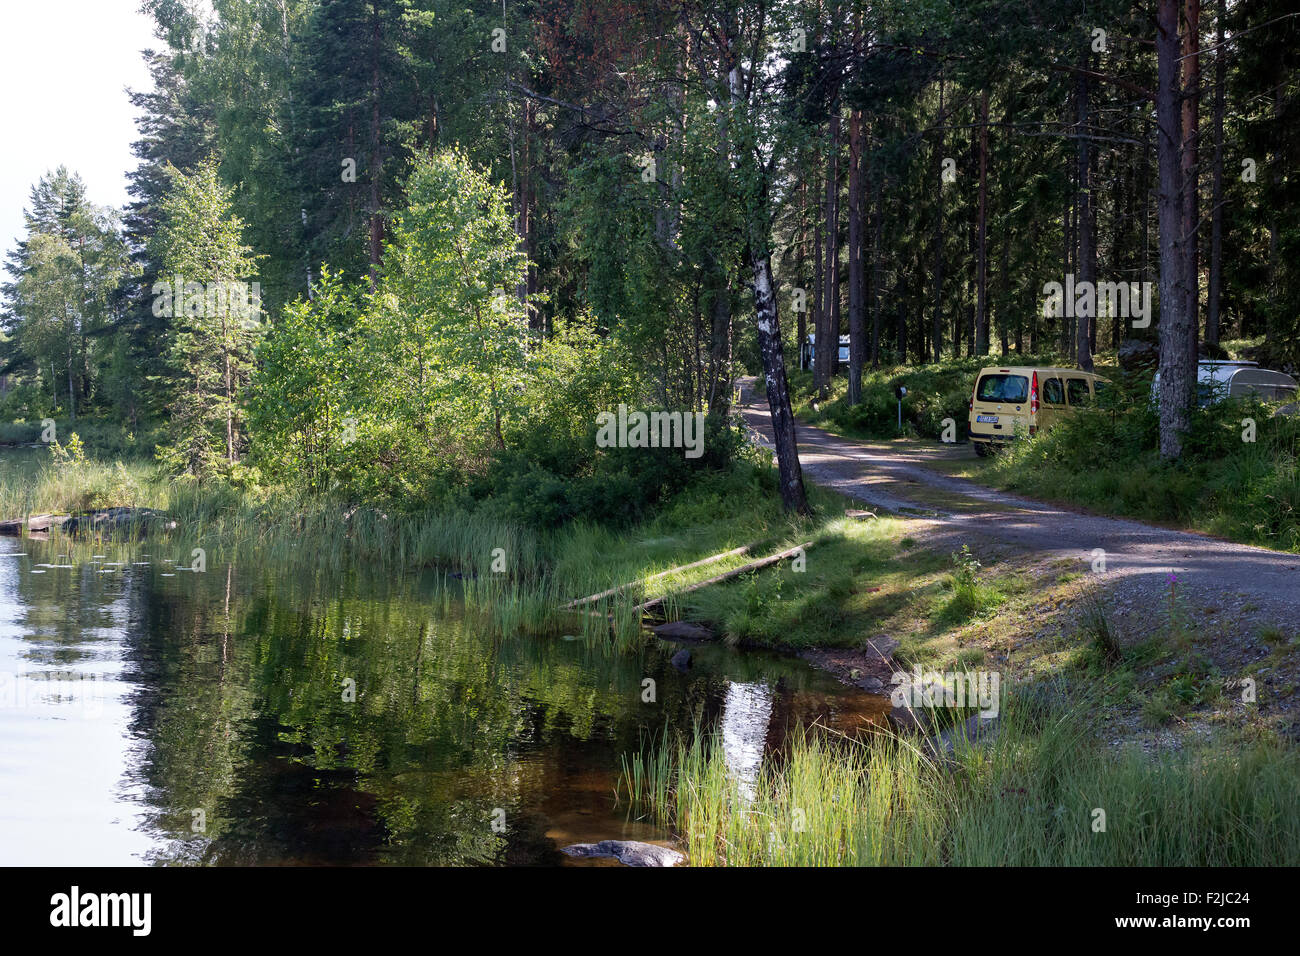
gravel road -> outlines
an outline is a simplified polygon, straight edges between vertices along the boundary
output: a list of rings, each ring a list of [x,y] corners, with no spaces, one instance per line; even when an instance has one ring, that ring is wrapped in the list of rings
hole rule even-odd
[[[1172,530],[1128,520],[1089,514],[1012,495],[940,473],[921,462],[956,455],[976,455],[970,445],[862,442],[838,437],[800,422],[797,435],[804,478],[857,499],[870,508],[914,515],[933,527],[940,539],[951,538],[954,548],[981,540],[1050,559],[1066,557],[1080,561],[1080,571],[1092,568],[1097,549],[1105,552],[1104,582],[1118,604],[1127,610],[1154,613],[1169,592],[1169,574],[1176,574],[1179,591],[1197,606],[1212,606],[1212,613],[1241,624],[1279,626],[1294,633],[1300,630],[1300,555],[1231,543],[1201,534]],[[771,449],[771,424],[765,396],[752,378],[741,380],[741,414],[760,443]]]

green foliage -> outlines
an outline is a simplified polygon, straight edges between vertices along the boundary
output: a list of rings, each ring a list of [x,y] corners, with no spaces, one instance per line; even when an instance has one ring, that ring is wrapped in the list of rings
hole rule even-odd
[[[979,579],[979,575],[982,565],[972,553],[968,545],[963,545],[960,551],[951,555],[953,569],[946,583],[950,596],[940,609],[938,619],[945,622],[958,623],[966,621],[985,611],[995,608],[1004,601],[1004,596],[998,588]]]
[[[162,224],[153,240],[153,250],[165,272],[155,291],[155,310],[172,318],[166,353],[167,379],[161,384],[167,396],[167,442],[157,450],[160,458],[169,468],[200,480],[235,465],[244,449],[242,391],[251,373],[253,350],[260,331],[258,302],[251,287],[255,258],[242,241],[243,223],[231,213],[231,190],[221,183],[216,163],[208,160],[189,174],[170,167],[171,189],[161,205]]]
[[[406,187],[410,202],[392,226],[392,241],[386,248],[382,289],[367,317],[368,362],[364,367],[368,388],[384,399],[382,416],[410,428],[443,430],[472,454],[505,446],[504,432],[525,412],[520,399],[529,360],[527,310],[534,305],[519,295],[526,281],[527,261],[517,246],[508,196],[458,151],[441,151],[418,161]]]
[[[0,337],[0,356],[8,356],[11,365],[33,376],[26,393],[11,400],[29,414],[59,411],[74,418],[92,404],[113,352],[114,337],[109,333],[115,319],[115,292],[131,273],[128,249],[119,231],[117,212],[90,204],[81,178],[62,166],[42,178],[32,189],[30,206],[25,212],[26,236],[11,255],[7,269],[14,280],[4,286],[7,325],[13,337]],[[38,393],[41,384],[50,391],[50,402]]]
[[[298,300],[287,306],[257,350],[258,365],[249,406],[249,424],[254,437],[254,457],[270,476],[287,477],[313,491],[324,490],[332,480],[348,481],[357,459],[349,445],[356,440],[356,418],[349,416],[348,404],[353,397],[350,372],[357,357],[349,342],[363,301],[361,291],[346,284],[340,275],[325,268],[310,300]]]
[[[1085,650],[1089,663],[1096,663],[1100,669],[1121,664],[1124,658],[1124,651],[1114,624],[1102,596],[1097,589],[1086,589],[1082,596],[1082,610],[1080,628],[1087,642]]]
[[[86,462],[85,445],[75,431],[70,437],[66,447],[62,446],[58,440],[53,441],[49,446],[51,462],[60,467],[76,467],[82,465]]]
[[[646,387],[635,373],[638,363],[623,335],[596,335],[587,315],[572,323],[556,322],[550,337],[535,339],[528,334],[527,311],[537,305],[517,295],[526,277],[505,195],[460,153],[451,150],[419,160],[407,187],[412,202],[394,224],[383,277],[373,293],[348,285],[326,268],[312,298],[289,305],[259,351],[260,364],[250,411],[259,468],[300,488],[415,508],[444,504],[479,508],[497,520],[550,528],[579,517],[615,525],[638,521],[704,470],[728,468],[744,444],[737,424],[715,415],[706,420],[703,457],[688,461],[680,449],[596,448],[596,415],[624,403],[644,408]]]

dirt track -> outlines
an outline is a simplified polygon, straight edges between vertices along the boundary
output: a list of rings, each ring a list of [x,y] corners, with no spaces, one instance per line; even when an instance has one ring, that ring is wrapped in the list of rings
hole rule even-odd
[[[1088,514],[1011,495],[941,473],[920,463],[926,459],[975,454],[969,443],[953,446],[859,442],[834,436],[800,422],[797,437],[805,480],[832,488],[873,508],[914,516],[925,525],[930,544],[958,549],[963,544],[993,546],[996,551],[1078,561],[1080,570],[1091,570],[1096,548],[1105,551],[1105,572],[1097,578],[1106,584],[1122,617],[1154,616],[1167,601],[1170,572],[1177,576],[1179,594],[1198,610],[1239,631],[1269,625],[1300,633],[1300,555],[1231,543],[1198,534],[1165,529],[1127,520]],[[741,414],[765,447],[771,448],[770,416],[763,393],[755,394],[754,379],[742,380]]]

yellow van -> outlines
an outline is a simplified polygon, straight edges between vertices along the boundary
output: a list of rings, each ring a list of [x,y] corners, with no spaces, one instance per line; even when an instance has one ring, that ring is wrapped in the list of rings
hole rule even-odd
[[[1019,432],[1033,436],[1041,429],[1049,428],[1063,417],[1091,403],[1108,381],[1095,374],[1068,368],[1013,366],[983,368],[977,377],[969,407],[968,433],[978,455],[983,458],[998,446],[1014,440]]]

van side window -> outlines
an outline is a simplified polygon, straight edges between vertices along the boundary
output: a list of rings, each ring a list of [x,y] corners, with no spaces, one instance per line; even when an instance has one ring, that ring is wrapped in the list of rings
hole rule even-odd
[[[1083,379],[1071,378],[1067,380],[1067,388],[1069,404],[1076,407],[1087,406],[1092,402],[1087,381]]]
[[[1065,405],[1065,395],[1063,386],[1061,380],[1056,378],[1050,378],[1044,380],[1042,396],[1042,401],[1048,404]]]

